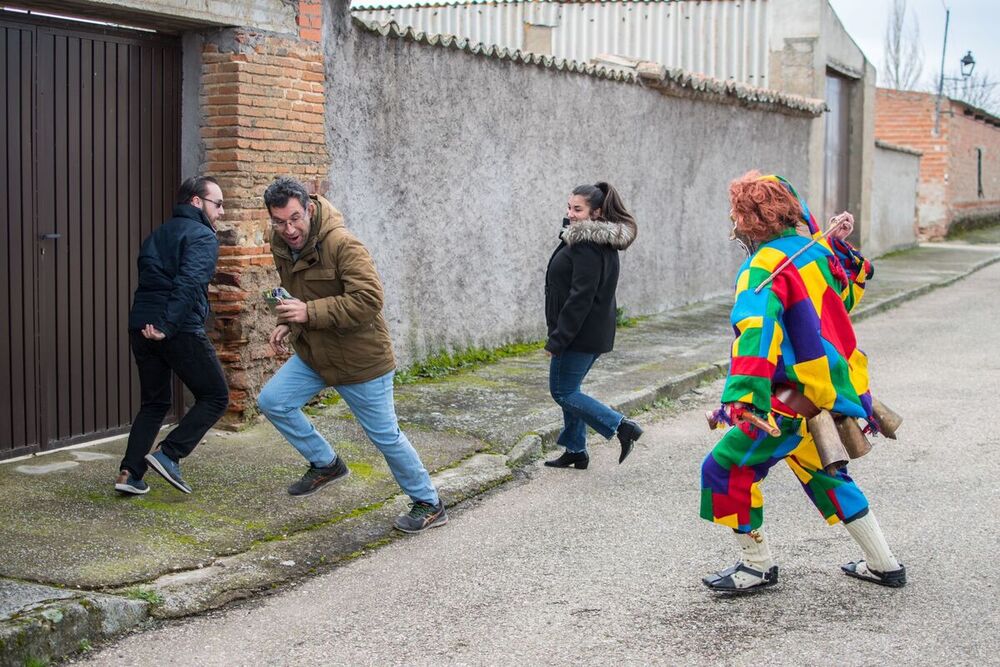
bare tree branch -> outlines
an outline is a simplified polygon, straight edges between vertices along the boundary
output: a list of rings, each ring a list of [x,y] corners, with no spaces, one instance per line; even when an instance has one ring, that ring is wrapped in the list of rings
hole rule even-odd
[[[994,115],[1000,116],[1000,81],[993,80],[988,72],[974,73],[969,77],[963,79],[956,71],[956,76],[946,78],[944,88],[944,94],[953,99],[960,100],[975,107],[982,109]]]
[[[884,71],[885,79],[882,83],[888,87],[904,90],[913,89],[919,81],[923,70],[923,60],[919,38],[919,25],[915,15],[910,17],[912,21],[907,22],[907,0],[893,0],[890,10],[884,40]]]

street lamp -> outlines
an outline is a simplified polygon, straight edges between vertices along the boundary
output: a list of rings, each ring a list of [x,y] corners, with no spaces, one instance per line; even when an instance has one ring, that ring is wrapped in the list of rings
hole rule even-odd
[[[943,94],[943,84],[946,79],[955,81],[959,81],[970,77],[975,65],[975,60],[970,50],[967,52],[960,61],[961,67],[961,78],[953,77],[945,77],[944,69],[948,30],[950,18],[950,9],[946,7],[946,15],[939,84],[935,107],[935,114],[934,135],[938,137],[940,130],[941,103]]]
[[[971,76],[976,63],[976,62],[970,50],[965,55],[961,60],[961,73],[963,78],[967,78]]]

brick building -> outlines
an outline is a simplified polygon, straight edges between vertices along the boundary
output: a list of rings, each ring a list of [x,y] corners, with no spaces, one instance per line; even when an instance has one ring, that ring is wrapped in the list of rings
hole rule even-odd
[[[877,92],[875,134],[879,140],[921,152],[917,207],[917,225],[922,239],[942,239],[954,226],[1000,219],[1000,118],[960,101],[943,98],[941,104],[939,132],[934,133],[936,96],[932,94],[879,88]]]

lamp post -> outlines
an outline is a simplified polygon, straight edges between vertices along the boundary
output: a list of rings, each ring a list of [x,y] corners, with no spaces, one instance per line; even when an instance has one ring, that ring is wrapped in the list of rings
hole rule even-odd
[[[943,86],[946,79],[952,81],[961,81],[970,77],[975,66],[975,60],[970,50],[967,52],[960,61],[961,67],[961,77],[946,77],[944,72],[948,30],[950,18],[950,9],[946,7],[946,17],[942,53],[939,84],[935,107],[934,136],[940,135],[940,126],[941,106],[943,94]]]

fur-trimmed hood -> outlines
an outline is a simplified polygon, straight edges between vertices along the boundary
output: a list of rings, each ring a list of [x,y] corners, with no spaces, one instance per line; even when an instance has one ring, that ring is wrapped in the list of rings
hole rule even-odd
[[[567,245],[571,245],[583,242],[589,242],[601,245],[607,245],[619,250],[626,250],[636,238],[636,231],[633,224],[613,222],[602,220],[587,220],[571,224],[562,232],[561,237]]]

